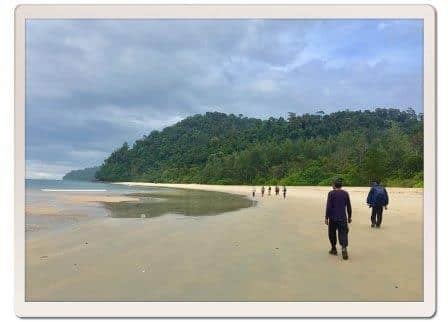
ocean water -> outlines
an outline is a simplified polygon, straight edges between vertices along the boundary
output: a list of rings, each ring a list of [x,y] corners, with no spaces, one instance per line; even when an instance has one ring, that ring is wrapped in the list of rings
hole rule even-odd
[[[131,187],[123,185],[98,182],[77,181],[65,180],[52,180],[30,179],[26,179],[25,184],[26,190],[37,190],[41,191],[48,190],[80,190],[80,192],[87,190],[96,190],[100,192],[106,191],[110,193],[117,194],[136,192],[144,190],[148,190],[152,191],[157,188],[135,187]]]
[[[216,215],[256,205],[254,201],[244,197],[227,193],[182,189],[151,187],[139,187],[97,182],[93,182],[58,180],[26,180],[26,212],[31,215],[36,214],[47,216],[63,215],[75,218],[107,217],[116,218],[151,218],[168,214],[174,214],[188,216],[199,216]],[[74,201],[78,195],[123,196],[131,197],[139,201],[103,202],[84,202]],[[33,216],[27,216],[31,221]]]

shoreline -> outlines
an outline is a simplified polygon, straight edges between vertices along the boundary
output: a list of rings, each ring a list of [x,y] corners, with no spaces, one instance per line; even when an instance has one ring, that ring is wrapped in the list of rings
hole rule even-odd
[[[215,216],[192,217],[169,215],[142,220],[122,218],[84,222],[61,234],[43,234],[38,238],[27,240],[26,255],[26,299],[30,301],[290,301],[419,301],[423,299],[423,250],[422,246],[423,194],[421,188],[388,188],[391,200],[390,208],[385,212],[383,227],[378,230],[370,228],[370,213],[364,202],[369,187],[346,187],[352,198],[353,218],[349,235],[349,262],[328,254],[329,243],[323,214],[328,187],[300,187],[288,187],[286,199],[275,194],[261,198],[258,186],[256,196],[257,206],[242,209]],[[219,185],[128,183],[119,184],[216,191],[245,195],[251,199],[252,186],[223,186]]]
[[[140,182],[109,182],[113,184],[130,186],[153,187],[162,187],[180,189],[186,189],[210,191],[215,191],[239,194],[240,195],[251,195],[253,187],[256,187],[256,193],[259,194],[262,185],[215,185],[191,183],[162,183]],[[330,186],[287,186],[287,192],[293,192],[291,191],[299,192],[301,191],[305,192],[311,189],[315,191],[317,190],[325,192],[326,191],[330,191]],[[413,193],[422,194],[425,188],[399,187],[386,187],[387,191],[393,194],[396,193]],[[349,192],[368,192],[370,188],[369,186],[344,186],[343,189]],[[266,190],[270,185],[265,185]],[[282,188],[283,184],[278,186]],[[271,185],[271,187],[275,187],[275,185]]]
[[[145,215],[144,217],[138,216],[114,216],[114,204],[130,204],[129,209],[136,206],[145,204],[142,199],[146,193],[153,198],[152,195],[157,192],[150,190],[143,190],[117,191],[113,189],[105,189],[100,191],[96,190],[64,190],[38,189],[39,200],[27,203],[25,209],[25,227],[27,239],[38,238],[46,234],[58,235],[57,234],[80,226],[84,226],[93,220],[128,218],[129,219],[137,218],[146,219],[151,219],[155,217],[170,215],[176,215],[179,209],[168,210],[160,214],[154,214],[148,217],[148,212],[151,213],[151,207],[155,205],[155,198],[148,206],[146,210],[141,209],[141,213]],[[199,210],[196,216],[200,216],[221,215],[226,213],[236,211],[228,206],[220,209],[215,206],[215,210],[210,213],[203,213]],[[224,192],[218,192],[224,194],[235,195],[251,202],[251,207],[255,206],[256,202],[246,196],[239,194]],[[181,216],[194,217],[191,207],[188,214],[178,214]],[[171,191],[184,190],[182,188],[170,187]],[[215,193],[213,190],[202,189],[201,191]],[[46,200],[42,197],[42,193],[49,199]],[[242,209],[248,207],[247,205],[241,205]],[[174,196],[174,200],[181,197]],[[193,191],[198,189],[187,189]],[[126,210],[121,207],[122,212]],[[198,208],[193,207],[197,212]]]

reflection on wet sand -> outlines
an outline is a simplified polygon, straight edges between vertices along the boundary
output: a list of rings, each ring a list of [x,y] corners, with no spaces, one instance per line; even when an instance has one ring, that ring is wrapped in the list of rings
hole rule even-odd
[[[162,191],[126,194],[127,197],[138,198],[138,201],[132,200],[117,202],[102,202],[110,212],[110,216],[116,218],[148,218],[160,216],[166,214],[181,214],[187,216],[194,216],[215,215],[248,207],[253,206],[255,202],[244,197],[237,195],[219,192],[215,192],[191,190],[182,190],[170,190]]]

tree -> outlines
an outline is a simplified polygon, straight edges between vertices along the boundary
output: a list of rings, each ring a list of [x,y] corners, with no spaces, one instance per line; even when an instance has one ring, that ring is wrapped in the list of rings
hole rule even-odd
[[[154,131],[138,140],[131,147],[126,143],[114,152],[104,161],[96,175],[97,179],[107,181],[121,181],[128,180],[162,182],[185,182],[239,184],[255,184],[281,182],[285,184],[307,185],[328,184],[337,176],[343,177],[347,185],[368,185],[373,177],[380,177],[386,183],[409,186],[421,184],[423,169],[423,116],[411,110],[401,111],[397,109],[375,109],[377,110],[353,111],[344,110],[329,114],[301,114],[289,113],[287,118],[271,118],[264,120],[209,111],[203,115],[194,115],[160,131]]]

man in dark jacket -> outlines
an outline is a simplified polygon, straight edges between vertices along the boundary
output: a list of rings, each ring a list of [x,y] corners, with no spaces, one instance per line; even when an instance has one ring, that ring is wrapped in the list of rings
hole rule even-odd
[[[331,246],[329,253],[333,255],[337,255],[336,243],[338,238],[342,249],[342,255],[344,260],[348,259],[347,247],[348,245],[348,231],[349,233],[348,223],[351,223],[352,209],[348,192],[342,189],[342,179],[337,179],[333,185],[333,190],[329,192],[327,200],[325,222],[328,226],[328,234]]]
[[[385,188],[379,184],[381,182],[377,179],[373,181],[373,182],[367,198],[367,203],[372,210],[371,215],[371,228],[375,227],[380,228],[382,221],[383,207],[387,209],[387,206],[389,202],[388,194]]]

